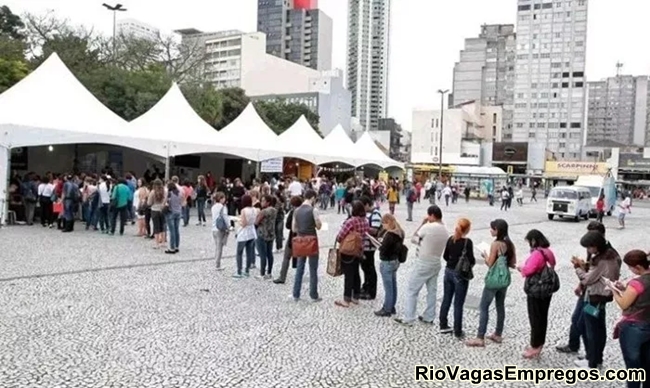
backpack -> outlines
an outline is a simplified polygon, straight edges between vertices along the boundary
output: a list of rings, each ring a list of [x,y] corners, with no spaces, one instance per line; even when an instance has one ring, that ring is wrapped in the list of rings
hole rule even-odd
[[[455,271],[459,274],[460,277],[466,280],[470,280],[473,279],[472,265],[467,257],[467,253],[466,248],[468,239],[465,239],[465,243],[460,257],[455,267]]]
[[[408,197],[408,201],[412,203],[416,202],[417,200],[417,195],[415,190],[413,189],[411,189]]]
[[[489,269],[485,277],[485,288],[493,290],[501,289],[506,288],[510,285],[511,281],[511,275],[507,263],[507,259],[504,253],[498,257],[496,261]]]
[[[217,230],[223,232],[228,230],[229,226],[226,221],[224,216],[223,215],[224,208],[223,206],[219,214],[216,218],[214,222],[215,222],[215,226]]]
[[[538,250],[544,257],[545,261],[545,265],[541,272],[539,272],[525,279],[524,290],[526,294],[532,297],[542,299],[549,298],[554,293],[558,291],[560,287],[560,281],[558,276],[554,269],[547,264],[546,256],[542,250]]]
[[[405,263],[407,259],[409,250],[408,251],[408,247],[404,244],[402,242],[399,253],[398,260],[399,263]]]
[[[33,203],[37,202],[36,194],[35,194],[33,189],[32,186],[33,185],[31,181],[22,184],[22,188],[24,199],[26,202]]]
[[[357,257],[363,257],[363,239],[360,233],[355,231],[351,231],[343,240],[340,244],[339,251],[340,253],[348,256]]]

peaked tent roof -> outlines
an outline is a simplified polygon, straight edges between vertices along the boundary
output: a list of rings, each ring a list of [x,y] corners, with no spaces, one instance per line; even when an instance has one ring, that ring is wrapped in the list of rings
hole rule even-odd
[[[398,167],[403,168],[403,164],[391,159],[384,153],[383,153],[375,143],[368,131],[365,131],[361,138],[357,140],[355,146],[358,153],[362,158],[374,161],[382,168],[391,167]]]
[[[0,95],[0,143],[9,147],[19,147],[76,143],[103,143],[128,147],[163,156],[163,148],[161,144],[150,140],[131,137],[127,127],[127,122],[109,109],[93,96],[76,78],[56,54],[53,54],[33,72],[11,88]]]
[[[279,137],[279,148],[289,155],[299,154],[304,156],[297,156],[302,159],[318,165],[320,164],[339,161],[339,158],[331,155],[323,139],[315,131],[307,120],[303,115],[289,128],[282,133]]]
[[[130,130],[133,135],[143,137],[168,141],[171,156],[195,153],[202,153],[217,152],[224,153],[233,151],[219,146],[219,133],[197,114],[185,98],[177,84],[173,83],[170,89],[160,101],[147,112],[129,123]]]
[[[241,157],[256,161],[260,161],[283,156],[279,146],[278,136],[270,129],[256,111],[252,103],[249,103],[239,116],[224,128],[219,131],[219,139],[221,146],[233,149],[237,149],[237,154]]]
[[[339,161],[355,166],[366,164],[359,159],[354,143],[347,134],[341,125],[339,123],[324,139],[325,148],[334,155],[339,157]]]

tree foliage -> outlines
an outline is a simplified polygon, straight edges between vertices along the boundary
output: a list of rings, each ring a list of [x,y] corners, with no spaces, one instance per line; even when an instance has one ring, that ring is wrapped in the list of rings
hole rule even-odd
[[[155,39],[147,40],[131,36],[105,37],[85,28],[72,25],[67,20],[57,18],[51,13],[40,15],[27,14],[22,19],[14,14],[6,7],[0,7],[0,92],[8,88],[46,60],[52,53],[56,53],[67,66],[92,93],[109,108],[126,120],[132,120],[145,113],[163,97],[173,82],[179,83],[188,102],[202,119],[219,131],[239,116],[251,100],[241,88],[216,89],[203,78],[203,65],[205,57],[205,48],[199,40],[180,40],[174,36],[159,36]],[[301,115],[305,115],[314,128],[318,128],[319,117],[303,105],[292,104],[281,100],[255,103],[260,115],[276,133],[280,133],[292,125]],[[25,53],[29,54],[29,62],[25,58]]]

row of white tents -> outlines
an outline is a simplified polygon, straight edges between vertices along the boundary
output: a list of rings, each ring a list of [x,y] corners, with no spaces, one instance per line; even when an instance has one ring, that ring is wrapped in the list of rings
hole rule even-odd
[[[7,154],[11,148],[65,144],[84,144],[93,143],[115,145],[130,148],[168,159],[176,155],[211,153],[235,156],[258,162],[279,157],[298,158],[317,165],[328,163],[343,163],[352,166],[373,165],[383,168],[394,167],[403,168],[402,164],[387,157],[378,147],[367,132],[354,144],[339,124],[324,140],[312,128],[304,116],[278,137],[259,116],[252,104],[248,105],[240,115],[222,130],[216,131],[197,114],[184,97],[175,83],[163,98],[146,113],[131,122],[127,122],[109,109],[93,96],[75,77],[55,53],[32,73],[0,96],[0,164],[8,160]],[[6,167],[0,170],[1,182],[6,182]]]

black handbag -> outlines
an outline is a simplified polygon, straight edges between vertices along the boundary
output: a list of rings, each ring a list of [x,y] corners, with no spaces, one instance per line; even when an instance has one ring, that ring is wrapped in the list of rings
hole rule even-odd
[[[455,267],[455,271],[459,274],[460,277],[466,280],[470,280],[474,277],[472,269],[472,265],[467,257],[466,246],[467,248],[467,239],[465,239],[465,243],[461,254],[457,263]]]
[[[560,289],[560,281],[558,276],[554,269],[547,264],[546,256],[542,250],[539,252],[544,256],[545,262],[544,268],[539,272],[531,276],[526,278],[524,285],[524,290],[526,294],[532,297],[542,299],[548,298]]]

